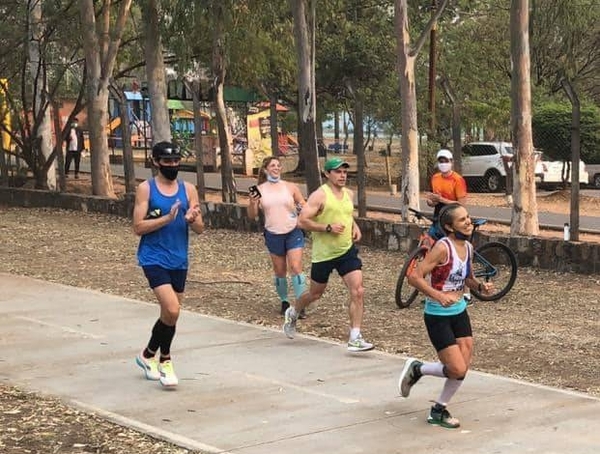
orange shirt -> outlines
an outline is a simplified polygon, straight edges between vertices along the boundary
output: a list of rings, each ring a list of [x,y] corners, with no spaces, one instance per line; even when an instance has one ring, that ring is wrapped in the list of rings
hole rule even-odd
[[[446,199],[456,201],[467,196],[467,186],[463,177],[456,172],[452,171],[449,175],[445,176],[440,172],[435,173],[432,177],[431,182],[432,192]]]

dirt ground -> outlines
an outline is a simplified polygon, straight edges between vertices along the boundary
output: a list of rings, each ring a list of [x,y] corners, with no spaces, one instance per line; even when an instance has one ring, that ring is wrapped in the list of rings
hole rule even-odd
[[[498,303],[477,302],[469,309],[475,332],[475,351],[473,369],[600,396],[599,369],[600,278],[522,268],[512,291]],[[1,271],[148,301],[154,299],[135,260],[137,242],[128,220],[111,216],[45,209],[27,209],[0,207],[0,233],[11,240],[0,243]],[[271,276],[270,262],[260,234],[218,230],[209,230],[191,241],[191,265],[184,309],[264,326],[280,327],[282,322]],[[37,395],[5,381],[0,384],[0,452],[9,454],[26,453],[186,453],[190,452],[69,407],[53,398]],[[362,247],[361,254],[364,264],[366,307],[364,334],[381,351],[433,360],[435,356],[425,333],[419,303],[407,310],[397,310],[393,300],[395,281],[404,259],[401,254]],[[338,278],[334,276],[324,298],[309,309],[309,317],[298,324],[301,332],[344,342],[347,336],[346,292]],[[565,209],[564,194],[547,195],[539,208],[554,211]],[[581,214],[597,214],[599,207],[597,199],[582,200]],[[88,192],[89,182],[85,176],[77,182],[69,181],[70,191]],[[505,203],[502,197],[488,195],[481,198],[480,204]],[[305,252],[305,272],[309,271],[309,246]],[[175,356],[177,351],[177,337],[174,343]],[[132,374],[139,373],[132,364]]]

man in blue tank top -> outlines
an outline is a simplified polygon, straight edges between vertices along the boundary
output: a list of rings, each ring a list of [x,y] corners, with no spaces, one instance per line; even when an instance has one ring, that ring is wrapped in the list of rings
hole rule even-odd
[[[158,175],[141,183],[136,190],[135,203],[133,214],[133,230],[140,238],[137,255],[138,261],[160,305],[160,316],[154,325],[148,345],[136,358],[137,365],[142,368],[148,380],[159,380],[163,386],[175,386],[179,383],[171,361],[170,348],[174,337],[187,275],[188,263],[188,234],[190,227],[197,235],[203,231],[204,226],[199,204],[199,198],[195,187],[190,183],[176,180],[181,159],[180,151],[175,144],[168,142],[159,142],[152,148],[152,162],[158,169]]]

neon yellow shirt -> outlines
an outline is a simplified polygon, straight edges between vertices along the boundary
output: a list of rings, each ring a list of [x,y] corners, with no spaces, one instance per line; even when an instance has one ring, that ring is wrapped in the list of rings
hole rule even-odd
[[[328,184],[321,185],[326,197],[323,210],[319,215],[314,218],[317,223],[327,224],[342,223],[346,227],[341,235],[324,232],[312,232],[312,263],[318,263],[334,259],[339,257],[346,253],[352,246],[353,214],[354,208],[353,203],[346,189],[342,188],[343,197],[339,199],[335,196]]]

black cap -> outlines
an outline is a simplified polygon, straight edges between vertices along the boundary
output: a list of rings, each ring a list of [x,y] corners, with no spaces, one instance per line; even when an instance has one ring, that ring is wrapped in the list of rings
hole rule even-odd
[[[158,160],[164,158],[181,158],[181,153],[179,147],[175,144],[167,141],[163,141],[155,144],[152,149],[152,159]]]

